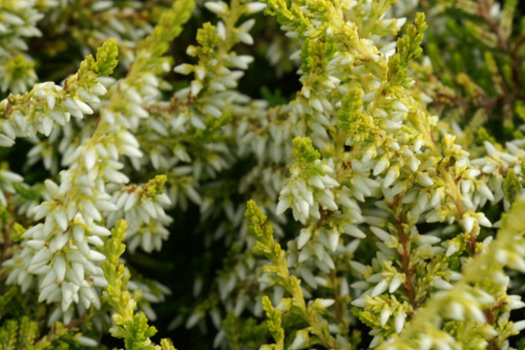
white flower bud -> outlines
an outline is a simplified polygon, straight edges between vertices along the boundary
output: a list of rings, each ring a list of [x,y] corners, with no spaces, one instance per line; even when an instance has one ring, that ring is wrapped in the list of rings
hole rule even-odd
[[[468,217],[464,217],[461,221],[461,225],[462,224],[464,228],[466,233],[471,233],[473,229],[475,222],[474,218],[467,216]]]
[[[388,160],[384,159],[383,159],[376,163],[376,164],[373,171],[373,175],[376,176],[382,173],[388,165],[389,164]]]
[[[193,71],[193,67],[189,64],[181,64],[174,67],[174,71],[177,73],[186,75],[192,72]]]
[[[389,233],[384,230],[374,226],[371,226],[370,229],[378,238],[384,242],[390,242],[391,240],[391,236]]]
[[[79,345],[89,347],[96,347],[99,345],[97,341],[93,339],[87,337],[81,336],[79,336],[75,338]]]
[[[421,173],[417,175],[417,180],[420,185],[424,187],[432,186],[434,183],[432,179],[425,173]]]
[[[406,317],[406,314],[403,312],[399,312],[395,317],[395,328],[397,333],[401,333],[401,332],[403,329]]]
[[[492,227],[492,225],[491,223],[486,217],[483,213],[479,213],[478,217],[478,221],[481,226],[488,227]]]
[[[309,240],[310,240],[312,233],[310,230],[304,229],[302,229],[297,241],[297,247],[298,249],[302,249]]]
[[[454,242],[452,242],[448,247],[446,251],[446,257],[448,257],[454,254],[455,253],[459,250],[459,246]]]
[[[494,196],[493,194],[490,190],[486,184],[481,184],[481,185],[479,189],[480,193],[486,198],[490,201],[494,201]]]
[[[217,26],[217,34],[222,40],[226,40],[226,28],[223,22],[222,21],[218,21]]]
[[[408,113],[409,111],[409,109],[402,103],[400,101],[396,101],[394,104],[394,110],[399,111],[404,113]]]
[[[264,3],[258,2],[252,2],[247,4],[247,8],[249,13],[253,14],[261,11],[268,6]]]
[[[380,318],[381,326],[384,326],[387,322],[389,318],[391,313],[389,309],[385,309],[381,311]]]
[[[332,230],[329,234],[329,237],[328,235],[330,249],[334,252],[335,252],[339,243],[339,239],[340,235],[336,230]]]
[[[335,301],[334,299],[324,299],[320,301],[319,304],[322,308],[327,308],[333,305],[334,305]]]
[[[389,293],[394,293],[399,287],[402,283],[402,279],[397,275],[392,278],[392,279],[389,286]]]
[[[237,38],[242,42],[248,45],[252,45],[254,42],[253,38],[248,32],[244,31],[240,31],[237,35]]]
[[[228,7],[226,3],[222,1],[209,1],[204,4],[204,5],[208,10],[218,15],[225,13],[228,9]]]
[[[438,243],[442,240],[440,238],[432,235],[427,234],[425,235],[419,235],[418,238],[419,243],[423,245],[424,244],[433,245]]]
[[[64,281],[67,266],[66,263],[66,259],[62,256],[56,256],[55,258],[55,262],[53,268],[56,274],[57,278],[57,280],[61,282]]]
[[[343,225],[344,232],[354,237],[359,239],[363,239],[366,238],[366,234],[357,227],[358,226],[352,225],[345,225],[344,227]]]
[[[356,261],[350,261],[350,264],[352,268],[362,274],[366,272],[367,271],[367,267],[364,265]]]
[[[392,168],[392,169],[389,170],[383,181],[383,188],[386,188],[390,186],[396,179],[399,175],[397,170]]]
[[[300,331],[298,332],[297,332],[296,336],[293,341],[288,348],[288,349],[293,350],[303,349],[306,344],[307,338],[304,333],[305,332]]]
[[[74,99],[74,101],[78,107],[80,111],[84,114],[92,115],[94,112],[91,107],[82,101],[77,99]]]
[[[388,288],[388,283],[387,281],[383,279],[375,286],[371,294],[372,297],[378,296],[379,295],[386,291]]]
[[[451,284],[440,278],[434,278],[432,282],[435,287],[441,289],[445,290],[449,290],[453,288],[453,287]]]
[[[106,258],[107,257],[103,254],[94,250],[91,250],[89,255],[89,259],[93,261],[104,261]]]
[[[190,88],[191,93],[193,96],[197,96],[202,89],[203,87],[202,83],[198,81],[194,80],[191,84],[191,90]]]
[[[512,327],[512,332],[514,333],[518,333],[525,329],[525,320],[523,320],[521,321],[515,322],[513,326]]]
[[[360,299],[356,299],[351,302],[351,305],[358,307],[363,308],[367,305],[366,304],[367,299],[363,298],[358,298]]]

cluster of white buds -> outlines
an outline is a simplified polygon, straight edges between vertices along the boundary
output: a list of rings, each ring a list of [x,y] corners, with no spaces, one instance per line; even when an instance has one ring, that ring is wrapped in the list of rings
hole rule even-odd
[[[23,38],[37,37],[41,36],[41,32],[36,26],[37,22],[41,20],[44,16],[39,10],[46,6],[35,0],[21,0],[17,1],[5,2],[0,5],[0,18],[2,19],[0,25],[0,74],[3,76],[0,88],[2,92],[10,91],[13,93],[23,93],[36,82],[37,78],[34,68],[34,63],[31,58],[23,53],[28,47]]]
[[[477,204],[482,205],[489,201],[493,204],[503,200],[504,206],[507,211],[510,207],[510,202],[519,195],[521,188],[518,184],[523,182],[522,165],[525,158],[524,141],[519,139],[506,143],[505,149],[499,145],[495,145],[487,140],[483,143],[487,155],[472,160],[471,164],[475,169],[477,182],[469,183],[462,183],[462,190],[473,187],[477,194],[473,202]]]
[[[217,206],[212,205],[213,198],[206,198],[201,191],[201,182],[203,178],[214,178],[222,171],[229,168],[235,159],[228,144],[220,139],[211,141],[194,136],[200,133],[209,134],[210,124],[231,114],[244,118],[252,110],[260,114],[261,107],[244,106],[249,99],[235,91],[243,72],[253,60],[252,56],[240,55],[230,51],[232,45],[238,42],[249,43],[254,41],[248,33],[254,21],[249,21],[237,27],[225,26],[224,23],[233,23],[235,19],[224,19],[214,27],[205,27],[200,30],[219,39],[213,48],[207,47],[209,41],[199,42],[200,46],[191,47],[186,51],[189,55],[199,57],[199,62],[193,65],[184,64],[175,67],[175,72],[183,74],[193,73],[194,78],[188,87],[176,92],[172,103],[151,103],[147,111],[153,116],[140,125],[141,131],[138,137],[147,157],[141,159],[142,166],[150,161],[154,168],[169,175],[170,180],[167,186],[167,193],[173,205],[185,210],[188,204],[188,200],[200,206],[202,215],[209,215],[211,210],[216,210]],[[109,215],[110,220],[120,215],[124,215],[128,222],[127,240],[129,249],[132,250],[139,245],[146,251],[158,249],[167,232],[164,227],[166,220],[150,217],[148,226],[144,224],[146,214],[140,204],[139,198],[134,205],[135,209],[116,212]],[[227,309],[235,309],[236,314],[242,313],[246,307],[253,312],[251,301],[243,298],[232,306],[228,299],[238,283],[247,275],[250,269],[240,267],[231,273],[238,277],[228,277],[225,284],[222,279],[218,279],[218,288],[221,300],[228,301]],[[243,219],[244,205],[237,208],[225,206],[224,210],[235,226],[240,227]],[[204,321],[204,312],[197,310],[186,320],[186,327],[192,327]],[[134,201],[131,192],[126,198],[125,190],[114,194],[114,203]],[[235,10],[233,14],[238,17],[247,11],[261,10],[262,6],[258,4],[257,8],[249,4],[241,4],[246,7],[243,12]],[[214,238],[215,240],[227,231],[229,238],[234,236],[222,225],[217,228]],[[221,326],[219,310],[211,316],[215,326],[218,330]],[[225,340],[223,331],[217,338],[216,344]],[[226,129],[225,137],[232,132]],[[198,282],[194,291],[199,292]],[[153,204],[158,204],[157,200],[153,198]],[[136,216],[135,210],[142,211]],[[259,307],[259,316],[263,307]],[[201,56],[201,50],[206,50]]]
[[[38,302],[50,304],[51,313],[46,315],[49,326],[62,319],[66,326],[63,333],[70,344],[73,339],[81,346],[96,346],[97,342],[84,336],[83,332],[69,331],[73,317],[101,308],[102,290],[110,285],[103,297],[115,313],[113,319],[118,324],[117,317],[126,318],[125,322],[135,322],[139,333],[148,331],[147,318],[142,314],[134,318],[134,309],[136,304],[153,320],[156,316],[149,303],[162,301],[168,289],[142,279],[129,282],[129,271],[117,261],[124,249],[123,240],[126,228],[124,220],[117,223],[112,238],[109,229],[110,211],[127,218],[132,239],[142,235],[142,247],[149,252],[154,247],[160,250],[160,242],[167,237],[168,231],[162,226],[171,223],[162,206],[171,203],[163,191],[164,178],[149,186],[121,188],[129,181],[122,156],[128,157],[135,168],[142,168],[138,160],[142,155],[139,142],[133,133],[138,131],[141,121],[150,115],[143,105],[153,102],[160,96],[158,75],[169,70],[169,58],[162,57],[171,41],[180,33],[182,25],[189,17],[194,5],[193,1],[177,1],[171,10],[161,16],[159,25],[150,36],[138,44],[137,59],[122,80],[103,79],[112,74],[117,64],[118,51],[116,40],[109,40],[98,49],[96,61],[91,55],[82,62],[78,73],[67,78],[61,86],[50,82],[35,85],[31,91],[22,95],[11,95],[0,103],[1,146],[12,146],[16,137],[30,137],[34,140],[54,134],[46,145],[60,144],[62,156],[55,154],[65,169],[55,176],[32,188],[24,184],[16,185],[23,178],[2,168],[0,172],[0,199],[8,208],[9,220],[13,219],[13,230],[5,233],[2,239],[3,253],[9,248],[9,255],[2,254],[2,264],[7,276],[6,284],[19,284],[21,288],[11,287],[11,291],[21,290],[37,296]],[[44,347],[54,347],[32,326],[19,328],[27,330],[25,344],[44,341]],[[104,333],[108,327],[103,323],[109,309],[103,312],[91,312],[86,318]],[[20,210],[24,205],[26,210],[21,213],[27,228],[17,223],[13,208]],[[11,197],[3,193],[16,191],[17,206],[22,202],[22,206],[15,207]],[[5,8],[14,1],[0,5],[0,18],[6,20]],[[53,159],[44,161],[47,168],[58,168]],[[30,153],[35,154],[44,149],[40,142]],[[97,110],[97,117],[77,122]],[[109,95],[102,82],[112,84]],[[20,4],[32,5],[36,2],[21,0]],[[61,132],[67,136],[65,142],[60,141]],[[15,24],[17,19],[14,15],[8,18]],[[162,348],[167,348],[168,342],[162,341]],[[42,8],[46,0],[38,2]],[[134,11],[126,15],[136,17]],[[151,237],[152,232],[162,237]],[[27,204],[31,200],[40,204]],[[135,292],[132,298],[128,291]],[[0,33],[4,25],[0,23]]]
[[[219,123],[230,114],[245,114],[243,105],[250,99],[234,90],[248,65],[253,61],[253,57],[246,55],[237,55],[231,48],[238,43],[252,43],[251,37],[248,32],[254,24],[252,20],[239,25],[235,25],[242,15],[261,10],[265,7],[258,3],[239,3],[233,11],[225,2],[209,2],[204,5],[211,11],[219,15],[221,19],[215,27],[208,23],[199,30],[197,37],[198,45],[188,47],[187,54],[199,58],[196,64],[180,64],[173,69],[176,73],[195,76],[188,87],[175,91],[172,103],[155,102],[151,104],[149,110],[154,116],[141,126],[144,131],[141,141],[146,145],[146,156],[141,163],[151,162],[153,167],[169,174],[171,180],[168,185],[167,193],[174,206],[186,209],[189,201],[202,206],[202,212],[206,211],[200,189],[203,175],[214,178],[222,171],[229,168],[234,161],[231,150],[221,138],[211,141],[206,139],[207,131],[213,123]],[[232,24],[226,27],[225,22]]]
[[[249,11],[249,3],[243,11],[230,11],[226,3],[220,1],[204,3],[206,7],[224,20],[218,22],[216,26],[206,25],[200,30],[203,39],[198,40],[200,46],[188,46],[187,55],[200,57],[197,65],[183,64],[174,67],[175,72],[186,75],[193,73],[195,77],[189,87],[179,90],[175,95],[178,99],[186,100],[199,98],[193,103],[195,107],[180,114],[174,121],[174,129],[184,130],[183,125],[189,121],[194,128],[205,129],[204,117],[209,115],[219,119],[230,104],[247,102],[247,98],[233,90],[237,87],[239,79],[244,75],[243,70],[247,69],[249,64],[253,61],[253,57],[248,55],[238,55],[234,52],[229,52],[234,44],[241,42],[249,45],[253,44],[253,39],[249,33],[255,22],[251,19],[236,27],[226,27],[224,23],[227,18],[230,23],[235,23],[243,12]],[[204,40],[205,36],[213,36],[216,40]],[[210,49],[216,52],[212,55],[208,54]],[[216,47],[207,47],[211,44]]]
[[[334,196],[331,189],[339,186],[338,182],[331,176],[334,172],[333,161],[321,162],[319,158],[319,152],[314,149],[312,145],[312,141],[308,138],[295,137],[294,141],[294,156],[297,162],[291,169],[291,177],[288,182],[280,193],[279,202],[276,209],[277,216],[281,214],[291,206],[295,220],[301,221],[304,225],[309,217],[316,219],[320,219],[320,205],[323,209],[333,211],[339,209],[334,200]]]
[[[60,173],[60,186],[50,180],[46,180],[45,201],[35,208],[35,220],[45,218],[45,222],[36,225],[25,232],[23,236],[26,240],[22,252],[5,263],[13,268],[7,282],[20,284],[27,289],[37,275],[39,286],[39,301],[58,302],[60,306],[50,318],[49,323],[62,316],[67,324],[74,314],[73,305],[78,305],[78,312],[83,313],[91,304],[98,308],[100,304],[96,287],[105,287],[107,283],[99,264],[107,258],[99,250],[104,243],[101,237],[110,236],[110,231],[100,224],[108,212],[118,210],[117,206],[111,202],[111,196],[106,191],[106,184],[111,183],[117,186],[128,182],[129,178],[120,171],[124,167],[119,161],[120,153],[129,157],[141,157],[138,141],[126,128],[131,127],[130,122],[122,112],[112,113],[113,108],[122,103],[133,108],[140,99],[133,88],[125,88],[125,80],[119,93],[114,93],[109,105],[101,112],[100,121],[93,135],[71,152],[63,162],[69,168]],[[104,71],[110,71],[116,62],[110,59],[118,54],[115,41],[109,41],[101,49],[101,61],[96,63],[91,59],[86,60],[87,64],[80,67],[87,74],[90,65],[109,65]],[[87,112],[94,112],[85,102],[66,97],[60,100],[69,113],[78,117]],[[73,80],[70,88],[75,89],[79,94],[86,95],[81,88],[82,80]],[[40,96],[51,110],[43,112],[52,113],[55,102],[55,98],[50,102],[49,96]],[[100,86],[96,79],[88,80],[88,86]],[[97,95],[86,99],[98,103]],[[107,90],[100,89],[101,96]],[[44,119],[49,118],[47,114],[43,114]],[[33,91],[28,95],[38,94]]]
[[[85,36],[84,52],[89,52],[89,49],[95,48],[86,46],[91,44],[91,38],[96,37],[100,40],[107,40],[111,38],[117,39],[119,43],[120,59],[120,63],[127,67],[132,63],[135,57],[136,43],[152,31],[153,27],[148,21],[149,11],[148,7],[140,3],[124,4],[111,0],[103,0],[90,3],[93,15],[90,19],[96,22],[92,24],[92,32],[86,30],[76,33],[78,42],[82,42],[80,35]],[[143,11],[145,15],[141,16],[130,16],[137,11]]]
[[[0,170],[0,204],[4,206],[8,206],[7,205],[6,193],[11,193],[11,194],[15,193],[15,188],[14,190],[13,184],[18,183],[22,183],[23,179],[20,175],[8,170]]]
[[[166,176],[158,176],[146,184],[141,186],[131,186],[125,187],[113,194],[112,201],[119,210],[109,213],[106,224],[112,227],[119,219],[124,218],[128,224],[126,239],[129,242],[127,246],[130,252],[134,252],[139,245],[145,252],[150,253],[153,249],[160,250],[162,246],[162,241],[167,239],[169,235],[169,231],[164,227],[171,223],[172,219],[165,212],[163,207],[172,204],[168,197],[163,191],[163,186],[166,180]]]
[[[85,115],[93,114],[100,103],[99,97],[104,95],[107,91],[103,85],[96,81],[89,81],[85,83],[73,77],[70,88],[65,88],[50,82],[36,84],[28,94],[14,96],[10,99],[0,101],[0,108],[9,112],[8,116],[0,125],[0,146],[12,146],[16,137],[35,137],[38,131],[47,136],[52,132],[55,123],[62,126],[69,122],[71,116],[81,119]],[[46,106],[43,108],[35,108],[35,106]],[[20,103],[27,100],[27,104]],[[74,97],[76,95],[81,97]]]
[[[101,211],[113,210],[117,208],[110,202],[110,195],[89,198],[93,193],[87,187],[88,196],[79,194],[78,203],[68,201],[64,193],[70,190],[66,186],[60,187],[49,179],[46,183],[45,201],[35,209],[35,216],[37,220],[46,217],[45,222],[35,225],[22,235],[25,239],[23,252],[3,264],[14,268],[8,278],[8,283],[16,282],[26,289],[31,285],[34,277],[38,276],[39,294],[39,301],[54,302],[61,302],[60,307],[56,313],[60,315],[64,312],[64,319],[67,323],[73,315],[72,303],[79,303],[80,310],[86,310],[92,305],[100,308],[100,302],[95,287],[105,287],[107,283],[102,270],[98,264],[106,258],[95,248],[104,245],[101,237],[110,236],[110,231],[104,227],[93,223],[102,219]],[[83,210],[79,211],[79,203]]]

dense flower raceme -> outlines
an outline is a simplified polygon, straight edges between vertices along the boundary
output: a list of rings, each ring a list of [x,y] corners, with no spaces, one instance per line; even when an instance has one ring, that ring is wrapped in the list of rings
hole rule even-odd
[[[15,267],[7,282],[15,281],[22,285],[23,291],[29,287],[35,275],[39,276],[39,301],[60,302],[60,306],[49,320],[55,321],[63,312],[66,323],[73,317],[72,303],[80,303],[81,311],[89,308],[91,304],[99,309],[100,305],[98,293],[93,287],[105,287],[107,283],[102,270],[98,264],[106,258],[95,247],[103,245],[102,237],[109,236],[109,230],[95,223],[102,221],[102,212],[118,209],[110,202],[111,196],[105,192],[105,181],[119,183],[126,182],[127,178],[118,171],[119,167],[118,158],[119,150],[114,142],[106,149],[101,147],[97,150],[108,157],[97,164],[96,143],[104,147],[104,143],[95,136],[94,140],[88,140],[84,147],[78,147],[68,162],[69,169],[61,173],[60,186],[50,180],[46,181],[45,201],[34,210],[36,221],[45,217],[45,222],[36,225],[27,231],[23,236],[27,241],[22,252],[9,262]],[[110,42],[99,50],[98,71],[111,72],[116,63],[116,52],[115,42]],[[132,135],[123,130],[118,136],[124,140],[120,144],[123,149],[129,149],[126,153],[137,154],[136,141]],[[79,106],[86,103],[79,104],[71,100],[72,105],[70,111],[82,118],[82,113]],[[83,111],[87,113],[94,113],[87,103]],[[102,59],[107,59],[106,68]]]
[[[304,139],[296,138],[294,141],[294,155],[298,164],[291,168],[292,176],[290,183],[280,192],[281,198],[276,210],[278,215],[282,214],[291,204],[293,210],[294,218],[304,224],[310,215],[315,219],[320,219],[319,202],[323,209],[335,211],[339,208],[335,205],[333,194],[330,189],[340,185],[330,175],[334,172],[333,168],[326,164],[319,163],[319,153],[313,149],[310,139]]]
[[[143,186],[135,186],[124,188],[120,191],[114,193],[112,201],[120,210],[113,212],[108,215],[107,226],[113,226],[118,220],[123,217],[128,225],[127,232],[128,248],[132,253],[140,245],[144,251],[150,253],[153,249],[160,250],[162,246],[162,241],[167,239],[169,233],[165,226],[171,223],[172,219],[165,214],[163,207],[172,203],[164,192],[165,176],[159,176]]]
[[[110,236],[109,230],[100,224],[104,214],[120,209],[125,211],[133,208],[132,200],[122,200],[114,204],[105,189],[108,184],[122,185],[130,180],[119,171],[123,166],[119,161],[119,155],[141,157],[138,141],[127,129],[133,126],[134,118],[147,116],[140,106],[141,100],[157,94],[148,90],[149,94],[139,95],[134,86],[148,87],[142,81],[152,74],[145,71],[155,59],[147,52],[165,40],[169,41],[181,31],[176,25],[170,32],[163,32],[164,28],[157,30],[142,44],[146,46],[139,52],[138,63],[123,81],[118,82],[119,93],[113,92],[108,104],[100,112],[100,116],[93,135],[71,153],[64,162],[70,168],[61,172],[59,185],[50,180],[45,181],[44,202],[34,209],[35,220],[45,218],[45,222],[35,225],[24,233],[24,250],[3,265],[15,267],[6,282],[20,284],[25,292],[31,285],[34,277],[38,275],[39,301],[60,302],[59,306],[48,321],[53,322],[62,316],[67,324],[74,315],[73,304],[78,304],[80,314],[92,306],[100,308],[99,292],[94,288],[107,286],[107,281],[99,263],[107,258],[96,248],[104,245],[103,237]],[[10,135],[13,139],[18,133],[35,133],[35,127],[44,134],[49,134],[54,121],[60,125],[66,123],[71,114],[79,118],[95,112],[89,105],[67,94],[81,93],[94,85],[102,96],[106,91],[97,80],[96,73],[107,77],[114,69],[118,52],[115,41],[108,41],[98,52],[96,62],[89,56],[81,66],[79,73],[65,82],[64,87],[43,93],[44,89],[38,86],[27,94],[4,102],[4,107],[19,125],[15,125],[8,119],[3,123],[4,131],[15,129]],[[146,192],[140,202],[150,216],[164,223],[170,223],[161,207],[151,200],[159,199],[164,204],[169,204],[169,200],[162,195],[164,181],[161,179],[137,192]],[[37,105],[42,102],[49,110],[21,114],[17,101],[27,101]],[[180,2],[173,11],[163,18],[164,22],[172,21],[177,9],[185,11],[180,14],[181,22],[187,19],[189,3]],[[97,105],[101,102],[96,95],[86,99]],[[154,241],[158,250],[160,243],[149,236],[146,245]],[[158,228],[153,229],[149,231],[166,233],[164,227]],[[149,222],[149,217],[141,215],[143,222]],[[66,102],[57,107],[56,100]],[[33,95],[41,100],[33,100]],[[22,108],[29,110],[26,104]]]
[[[67,1],[26,1],[0,4],[0,69],[4,76],[1,87],[14,93],[0,102],[0,146],[17,148],[16,138],[24,138],[34,145],[27,155],[26,169],[42,169],[50,179],[25,178],[3,166],[0,172],[0,219],[7,231],[1,242],[1,274],[10,288],[0,299],[0,306],[20,290],[22,298],[36,292],[39,303],[52,304],[41,312],[22,305],[23,313],[44,319],[53,330],[39,342],[50,348],[60,342],[97,347],[96,339],[107,329],[130,349],[174,349],[167,339],[156,345],[150,340],[157,330],[147,323],[157,318],[150,303],[164,302],[169,289],[141,275],[132,268],[137,255],[162,250],[174,218],[197,205],[205,248],[223,253],[220,272],[196,271],[192,285],[196,305],[184,305],[171,325],[185,324],[188,333],[206,329],[210,319],[216,329],[213,346],[225,348],[301,349],[305,348],[356,349],[365,346],[389,349],[508,349],[510,338],[525,328],[512,311],[524,306],[517,285],[523,277],[504,269],[524,271],[522,199],[524,148],[522,131],[509,131],[523,112],[519,87],[523,68],[519,65],[525,33],[513,40],[512,22],[516,1],[507,0],[501,13],[491,0],[468,1],[452,5],[441,0],[428,19],[439,24],[429,30],[429,57],[421,57],[426,23],[424,14],[415,14],[413,1],[337,0],[207,1],[200,8],[216,18],[196,31],[196,43],[187,47],[188,62],[178,62],[182,54],[175,48],[176,66],[166,54],[173,39],[179,35],[195,4],[189,0],[177,0],[169,10],[164,3],[85,1],[81,7],[69,6]],[[465,32],[491,49],[474,63],[487,64],[480,74],[493,80],[498,89],[494,99],[488,98],[486,81],[475,82],[464,73],[440,83],[435,73],[445,69],[435,55],[433,35],[447,32],[439,22],[451,6],[469,14]],[[266,44],[272,53],[285,42],[288,47],[274,57],[293,52],[287,65],[296,64],[300,88],[289,100],[269,97],[268,101],[252,99],[240,90],[242,77],[258,59],[257,49]],[[43,49],[40,58],[44,65],[73,37],[75,50],[86,51],[99,46],[96,58],[88,55],[77,72],[58,84],[51,81],[36,84],[36,71],[23,38],[44,34],[62,38]],[[38,340],[37,332],[23,341],[13,329],[45,328],[25,319],[3,324],[4,311],[0,310],[0,345],[7,339],[21,347]],[[285,35],[268,39],[255,19],[261,11],[275,18]],[[493,121],[501,103],[505,130],[501,135],[476,126]],[[471,107],[478,111],[462,120],[455,112]],[[484,26],[495,29],[495,35],[479,35]],[[465,89],[465,95],[451,91],[455,83]],[[457,47],[455,38],[440,44]],[[371,343],[360,340],[368,333]],[[519,91],[511,93],[505,83]]]

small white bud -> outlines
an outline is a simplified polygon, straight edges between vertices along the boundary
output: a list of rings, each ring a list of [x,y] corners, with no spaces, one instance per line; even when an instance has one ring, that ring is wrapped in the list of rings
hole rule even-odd
[[[293,341],[291,345],[287,348],[291,350],[303,349],[306,344],[307,339],[304,333],[304,332],[299,331],[301,332],[297,332],[296,336]]]
[[[298,249],[302,249],[309,240],[310,240],[312,233],[310,230],[304,229],[302,229],[297,241],[297,247]]]
[[[453,287],[451,284],[440,278],[437,278],[433,280],[434,287],[445,290],[449,290],[453,288]]]
[[[406,317],[405,313],[401,312],[402,313],[398,313],[395,318],[395,328],[397,333],[400,333],[403,329]]]
[[[226,28],[223,22],[221,21],[220,20],[217,24],[217,34],[221,39],[226,40]]]
[[[320,307],[327,308],[331,306],[335,303],[335,300],[333,299],[324,299],[319,302]]]
[[[380,281],[373,290],[371,296],[374,297],[379,295],[386,291],[388,287],[388,285],[387,281],[383,279],[383,280]]]
[[[248,45],[252,45],[254,42],[253,38],[248,32],[244,31],[240,31],[237,35],[237,38],[242,42]]]
[[[482,184],[479,189],[481,194],[485,197],[490,201],[494,201],[494,196],[492,192],[490,190],[487,185],[483,184]]]
[[[373,175],[376,176],[382,173],[388,165],[388,161],[386,159],[382,159],[376,164],[373,171]]]
[[[358,298],[360,299],[356,299],[351,302],[351,305],[358,307],[363,308],[367,305],[366,304],[367,299],[363,298]]]
[[[466,233],[471,233],[473,229],[475,222],[474,218],[467,216],[461,220],[461,222],[464,228]]]
[[[76,339],[79,345],[90,347],[95,347],[99,345],[97,341],[93,339],[82,336],[78,336]]]
[[[362,274],[366,272],[367,271],[367,267],[364,265],[356,261],[350,261],[350,266],[355,270]]]
[[[433,245],[438,243],[442,240],[440,238],[432,235],[428,235],[420,235],[418,236],[418,240],[420,244],[424,244]]]
[[[381,326],[384,326],[388,320],[390,316],[390,311],[389,309],[385,309],[381,311],[380,318]]]
[[[335,252],[339,243],[339,239],[340,235],[336,230],[334,230],[330,232],[328,237],[330,249],[334,252]]]
[[[480,213],[479,217],[478,215],[478,221],[481,226],[488,227],[492,227],[492,225],[491,223],[486,217],[483,213]]]
[[[224,13],[228,10],[228,7],[226,3],[221,1],[213,2],[215,1],[208,1],[210,2],[206,2],[204,5],[208,10],[218,15]]]
[[[345,233],[356,238],[362,239],[366,238],[366,234],[360,230],[357,226],[353,225],[345,225],[343,228],[345,232]]]
[[[53,110],[55,105],[56,100],[54,95],[52,93],[48,95],[46,101],[48,106],[50,110]]]
[[[249,13],[253,14],[261,11],[268,6],[264,3],[258,2],[253,2],[246,5]]]
[[[488,154],[488,155],[493,157],[498,155],[498,153],[499,153],[495,147],[492,143],[488,141],[484,141],[484,145],[486,150]]]
[[[198,81],[192,81],[191,86],[191,90],[190,88],[191,94],[191,95],[196,96],[197,96],[202,89],[203,87],[202,83]]]
[[[79,108],[82,113],[90,115],[94,113],[94,112],[90,106],[82,101],[77,99],[74,99],[74,101]]]
[[[103,254],[94,250],[91,250],[89,256],[90,260],[95,261],[104,261],[106,258],[107,257]]]
[[[458,251],[459,250],[459,246],[453,242],[448,246],[448,247],[446,251],[446,257],[448,257],[452,255]]]
[[[385,177],[383,181],[383,188],[386,188],[390,186],[396,179],[398,175],[397,171],[394,169],[390,169]]]
[[[401,112],[406,113],[410,112],[409,111],[409,110],[404,104],[399,101],[396,101],[394,104],[394,109]]]
[[[176,66],[173,70],[177,73],[186,75],[192,72],[193,68],[190,64],[183,64]]]
[[[393,293],[398,289],[402,282],[402,279],[398,276],[397,275],[392,278],[392,279],[389,286],[389,293]]]
[[[291,198],[288,196],[283,196],[280,200],[277,206],[276,211],[276,215],[280,215],[284,213],[290,206],[291,202]]]
[[[385,242],[389,242],[391,241],[391,237],[389,233],[384,230],[374,226],[371,226],[370,228],[373,233],[380,239]]]
[[[425,173],[421,173],[417,176],[417,180],[420,185],[424,187],[432,186],[434,183],[432,179],[426,174]]]

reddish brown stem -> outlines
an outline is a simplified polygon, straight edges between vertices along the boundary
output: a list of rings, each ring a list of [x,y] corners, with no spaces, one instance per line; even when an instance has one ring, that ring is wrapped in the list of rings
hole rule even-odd
[[[492,325],[494,324],[495,316],[495,312],[500,308],[506,305],[507,304],[503,302],[499,302],[499,303],[490,309],[488,310],[484,310],[484,312],[487,322],[487,324]],[[494,339],[489,339],[488,342],[489,347],[487,348],[490,350],[500,350],[500,347],[499,347],[495,344]]]
[[[477,0],[479,8],[478,14],[484,19],[490,28],[492,32],[496,35],[500,49],[506,53],[509,51],[509,46],[507,41],[502,35],[500,28],[499,23],[494,22],[494,21],[490,15],[490,11],[489,4],[484,0]]]
[[[336,290],[336,280],[335,271],[332,270],[330,276],[331,282],[334,289],[333,296],[334,301],[335,301],[334,305],[336,314],[336,317],[339,323],[344,323],[343,320],[342,312],[341,311],[341,307],[340,303],[339,296]]]
[[[416,302],[415,289],[413,281],[415,266],[410,268],[410,257],[408,243],[409,235],[404,233],[403,224],[403,220],[401,217],[394,213],[394,218],[396,225],[398,233],[399,240],[402,248],[398,250],[401,260],[402,266],[402,270],[405,275],[406,279],[403,286],[408,296],[410,303],[415,310],[419,307],[420,303]],[[394,200],[389,206],[395,211],[400,199],[396,196]]]
[[[403,271],[405,273],[406,279],[404,286],[406,292],[409,298],[410,303],[414,309],[417,309],[417,303],[415,297],[415,292],[414,288],[413,279],[414,268],[410,268],[410,258],[408,250],[408,235],[405,234],[402,225],[402,219],[397,216],[394,217],[397,226],[399,239],[402,246],[402,252],[399,252],[401,258]]]

